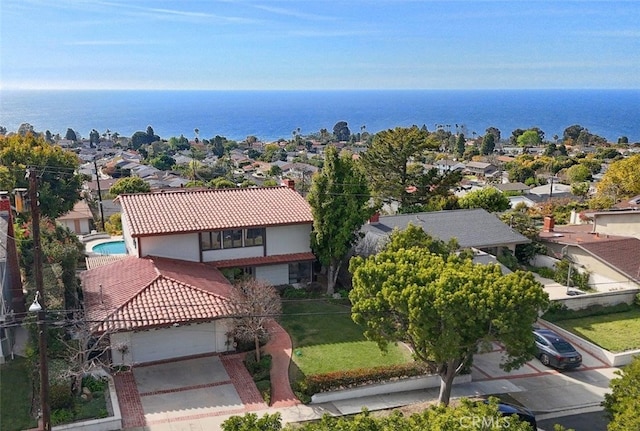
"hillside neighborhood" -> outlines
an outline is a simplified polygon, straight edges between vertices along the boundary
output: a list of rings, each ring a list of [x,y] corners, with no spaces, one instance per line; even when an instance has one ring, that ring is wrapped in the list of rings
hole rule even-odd
[[[9,365],[25,354],[42,370],[36,325],[49,325],[49,351],[79,340],[73,360],[50,356],[49,375],[73,383],[66,386],[83,393],[88,375],[105,382],[109,407],[102,410],[93,429],[165,430],[191,423],[206,429],[238,414],[280,412],[285,424],[360,413],[361,409],[384,410],[374,398],[406,392],[407,402],[388,397],[391,408],[428,401],[433,387],[432,401],[505,394],[538,416],[538,425],[558,407],[599,411],[617,369],[633,362],[640,345],[611,349],[561,323],[573,316],[637,311],[640,292],[640,178],[637,173],[640,146],[624,142],[607,143],[578,125],[567,128],[563,137],[546,140],[541,130],[519,130],[505,140],[495,127],[472,139],[440,127],[430,132],[424,126],[337,136],[345,125],[338,123],[334,131],[266,143],[252,137],[237,143],[218,136],[212,139],[160,138],[150,128],[129,138],[92,132],[90,139],[52,139],[32,133],[2,135],[0,159],[7,168],[0,197],[1,363]],[[344,317],[359,330],[359,342],[369,342],[377,354],[366,354],[374,365],[356,367],[365,384],[345,369],[315,371],[309,362],[342,364],[338,348],[316,359],[303,338]],[[572,372],[550,367],[547,354],[534,352],[532,326],[553,330],[580,351],[581,364]],[[282,312],[271,315],[269,291],[255,302],[245,288],[248,279],[271,286]],[[480,336],[469,327],[471,346],[462,342],[466,328],[456,315],[475,320]],[[578,373],[591,373],[588,395],[575,396],[586,388],[569,380]],[[379,345],[398,355],[397,363],[376,363]],[[48,148],[50,158],[19,160],[17,154],[31,154],[38,145]],[[262,352],[271,362],[261,380],[255,378]],[[439,341],[458,354],[438,361]],[[339,345],[357,355],[347,340],[312,343],[317,346]],[[537,399],[546,386],[557,405],[552,407]],[[31,223],[34,209],[42,216],[42,228],[35,230]],[[425,301],[423,317],[409,312],[417,301]],[[48,395],[57,400],[63,384],[55,380]],[[45,317],[36,322],[29,310],[36,305]],[[564,382],[566,393],[555,393],[554,379]],[[413,383],[427,374],[436,378],[431,383]],[[439,319],[437,332],[429,332],[430,319]],[[378,388],[399,379],[405,386]],[[31,181],[24,167],[40,172]],[[452,309],[461,296],[474,297]],[[62,409],[51,408],[62,425]],[[42,246],[32,236],[42,230]],[[331,337],[339,337],[342,330],[333,328]],[[515,337],[525,333],[529,344]]]

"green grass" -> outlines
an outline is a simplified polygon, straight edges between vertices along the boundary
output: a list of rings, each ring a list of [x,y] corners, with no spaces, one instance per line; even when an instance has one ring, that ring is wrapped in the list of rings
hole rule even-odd
[[[36,427],[38,422],[31,416],[32,394],[32,382],[28,371],[26,359],[21,358],[17,358],[0,366],[0,428],[4,431],[17,431]]]
[[[403,345],[390,345],[387,352],[381,352],[376,343],[365,340],[362,329],[351,320],[349,307],[346,302],[342,304],[322,300],[302,301],[284,301],[281,323],[292,338],[293,348],[292,360],[299,373],[306,375],[320,374],[334,371],[355,369],[406,363],[412,361],[410,351]],[[298,373],[293,372],[293,377],[299,377]]]
[[[604,314],[564,320],[553,322],[557,325],[583,338],[588,340],[609,351],[615,353],[636,349],[640,349],[640,307],[634,307],[627,311],[609,314]]]

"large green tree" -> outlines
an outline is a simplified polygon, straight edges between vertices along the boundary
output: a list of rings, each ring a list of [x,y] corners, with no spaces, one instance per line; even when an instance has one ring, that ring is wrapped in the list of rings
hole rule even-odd
[[[610,420],[608,427],[608,431],[619,431],[636,430],[640,429],[640,357],[636,357],[623,371],[616,371],[618,377],[613,379],[610,383],[611,393],[605,394],[605,400],[603,404]]]
[[[75,153],[47,143],[43,137],[28,133],[24,136],[17,134],[10,136],[0,136],[0,164],[7,168],[0,177],[0,190],[12,190],[16,188],[28,188],[29,184],[25,175],[27,167],[34,167],[37,171],[40,209],[42,215],[53,219],[71,210],[80,197],[82,178],[76,173],[79,166],[79,159]]]
[[[480,151],[481,151],[481,154],[486,155],[492,154],[495,148],[495,137],[492,133],[487,133],[484,137],[482,143]]]
[[[534,147],[539,146],[542,141],[538,133],[534,130],[527,130],[517,138],[517,145],[525,148]]]
[[[358,257],[351,259],[350,270],[353,275],[353,288],[349,296],[352,303],[352,317],[355,322],[365,327],[365,338],[376,341],[383,350],[391,342],[404,342],[410,346],[416,359],[425,363],[441,378],[439,401],[446,405],[449,401],[454,377],[472,364],[474,354],[494,340],[504,345],[506,355],[500,366],[506,370],[516,369],[534,356],[534,340],[531,328],[541,310],[548,306],[548,296],[530,272],[519,271],[503,275],[498,265],[476,265],[469,259],[450,255],[445,258],[420,247],[394,249],[388,247],[381,252],[365,259]]]
[[[622,199],[630,198],[640,194],[640,169],[637,168],[640,166],[640,153],[612,163],[604,174],[601,181],[597,185],[597,193],[598,197],[608,197],[617,202]]]
[[[474,208],[482,208],[492,213],[505,211],[510,208],[510,202],[507,196],[497,189],[493,187],[486,187],[469,192],[457,200],[460,207],[469,209]]]
[[[307,198],[311,207],[314,221],[311,237],[311,245],[314,252],[322,264],[327,270],[327,293],[333,294],[339,270],[352,247],[358,239],[358,232],[366,220],[373,214],[374,210],[369,204],[370,196],[366,178],[361,169],[356,166],[354,161],[349,153],[340,155],[334,146],[329,146],[326,151],[323,169],[313,177],[311,187]]]
[[[113,184],[109,190],[109,194],[116,196],[122,194],[138,193],[142,193],[149,192],[150,188],[149,184],[145,182],[142,178],[136,177],[126,177],[118,180]]]
[[[402,206],[412,201],[411,194],[415,192],[413,188],[417,186],[419,179],[425,172],[421,162],[424,157],[425,152],[429,147],[428,138],[429,132],[414,126],[409,128],[397,128],[380,132],[376,134],[371,145],[361,157],[363,166],[368,176],[372,193],[376,199],[386,203],[396,202]]]

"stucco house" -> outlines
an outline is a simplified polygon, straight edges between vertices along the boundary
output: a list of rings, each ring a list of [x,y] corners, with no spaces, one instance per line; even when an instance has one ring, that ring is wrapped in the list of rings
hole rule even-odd
[[[93,215],[91,210],[85,200],[79,200],[74,206],[72,210],[56,219],[57,223],[67,228],[72,232],[78,235],[82,235],[90,233],[92,229]]]
[[[91,329],[94,334],[109,336],[112,364],[117,365],[132,365],[180,357],[233,350],[232,340],[227,335],[232,326],[230,317],[237,311],[230,298],[231,285],[217,269],[207,264],[160,258],[139,258],[130,256],[123,259],[105,260],[105,265],[95,267],[81,273],[85,314],[88,322],[95,322]]]
[[[608,291],[626,289],[636,289],[640,287],[640,239],[635,237],[607,234],[594,231],[591,225],[575,225],[555,226],[548,216],[545,220],[545,226],[540,234],[541,239],[548,249],[548,254],[558,259],[566,258],[570,260],[573,270],[583,272],[587,271],[590,275],[589,285],[597,291]]]
[[[385,242],[387,238],[395,228],[402,230],[410,224],[420,227],[433,237],[446,242],[455,238],[461,248],[474,248],[498,257],[504,248],[515,252],[515,245],[528,243],[531,241],[513,229],[492,214],[483,209],[466,209],[464,210],[451,210],[387,216],[374,215],[367,224],[362,227],[363,238],[356,249],[359,254],[369,254],[378,250]]]
[[[120,195],[116,200],[121,204],[122,214],[123,237],[129,254],[139,257],[154,256],[193,262],[208,263],[224,272],[231,279],[242,274],[264,280],[274,285],[295,284],[311,281],[312,263],[315,259],[310,247],[310,236],[313,220],[310,206],[302,196],[289,187],[266,187],[192,191],[188,190],[138,194]]]

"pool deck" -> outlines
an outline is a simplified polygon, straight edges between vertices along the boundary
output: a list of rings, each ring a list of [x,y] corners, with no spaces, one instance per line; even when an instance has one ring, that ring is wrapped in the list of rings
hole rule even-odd
[[[123,241],[123,236],[111,236],[98,234],[92,237],[82,239],[85,244],[85,261],[87,270],[106,265],[130,256],[126,254],[101,254],[92,252],[94,246],[107,242],[118,241]]]

